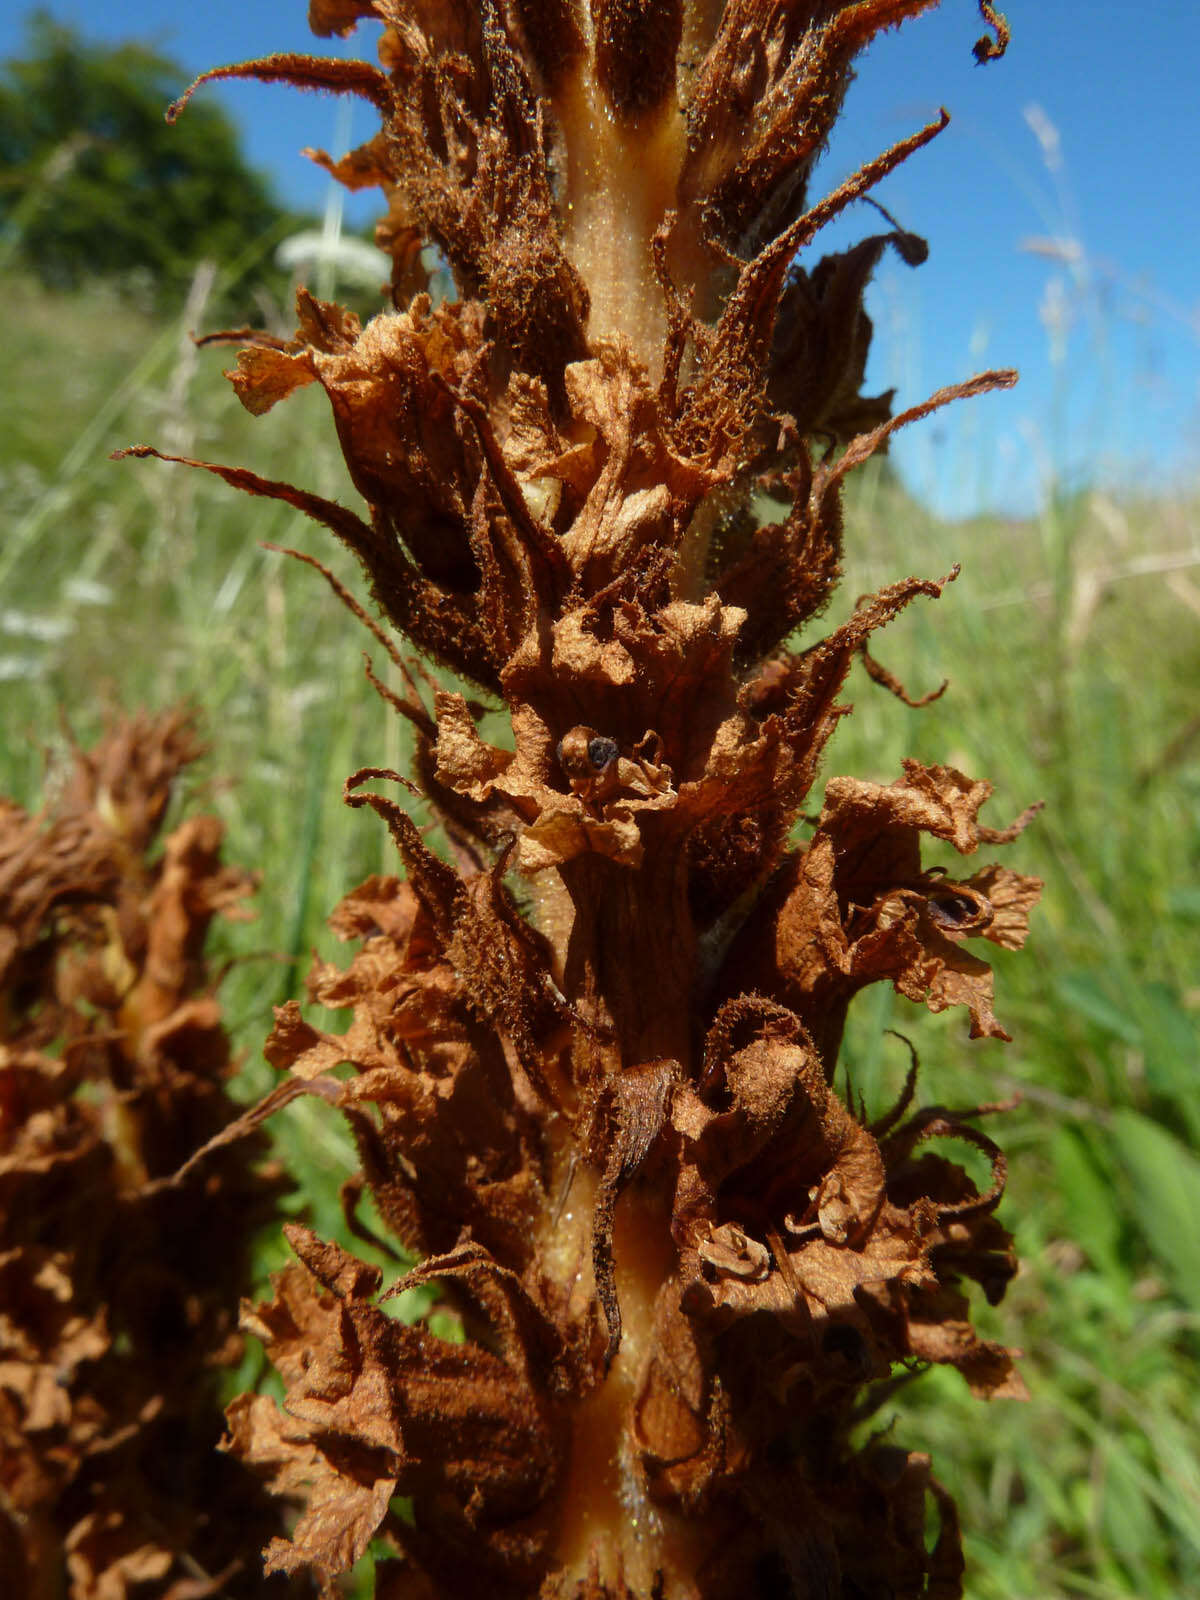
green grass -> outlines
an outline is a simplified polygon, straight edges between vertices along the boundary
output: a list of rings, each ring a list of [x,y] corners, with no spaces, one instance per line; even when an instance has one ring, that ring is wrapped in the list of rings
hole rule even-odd
[[[1003,1211],[1026,1264],[1001,1308],[979,1312],[987,1333],[1024,1347],[1030,1404],[974,1402],[952,1374],[930,1373],[895,1406],[897,1437],[930,1452],[963,1511],[974,1600],[1045,1600],[1073,1596],[1175,1600],[1200,1591],[1200,1442],[1193,1424],[1200,1353],[1200,1100],[1195,1092],[1200,748],[1192,686],[1200,679],[1200,589],[1185,564],[1195,544],[1197,501],[1131,502],[1080,494],[1033,522],[936,523],[876,473],[858,484],[848,516],[847,576],[834,621],[867,589],[911,572],[936,576],[961,560],[964,573],[938,603],[919,602],[875,643],[875,653],[917,693],[951,678],[948,695],[924,711],[909,711],[858,674],[825,770],[891,781],[903,755],[952,763],[995,782],[994,824],[1041,798],[1046,812],[1000,859],[1048,881],[1028,951],[996,957],[998,1014],[1015,1043],[969,1042],[961,1012],[934,1017],[877,987],[863,995],[848,1032],[846,1062],[871,1107],[883,1106],[900,1084],[908,1057],[884,1029],[899,1028],[919,1046],[925,1097],[963,1106],[1020,1093],[1023,1103],[992,1125],[1010,1155],[1011,1180]],[[29,803],[40,790],[45,751],[61,748],[60,709],[82,740],[97,732],[105,704],[164,706],[188,697],[204,709],[212,753],[185,800],[215,808],[228,824],[230,857],[263,871],[258,921],[221,930],[219,955],[236,959],[223,990],[251,1096],[270,1081],[259,1052],[273,1004],[296,992],[311,949],[337,953],[322,918],[348,886],[393,862],[382,828],[340,804],[341,779],[359,764],[404,764],[403,734],[361,677],[363,634],[312,571],[261,549],[262,540],[288,542],[325,559],[356,588],[355,569],[321,530],[285,509],[239,496],[207,476],[149,462],[108,463],[108,450],[143,439],[352,498],[318,392],[305,391],[257,423],[240,411],[219,375],[221,352],[189,354],[179,327],[151,321],[101,291],[62,301],[13,278],[4,282],[10,384],[0,394],[0,490],[7,520],[0,548],[0,677],[6,704],[0,790]],[[300,1105],[277,1118],[276,1136],[290,1165],[304,1173],[316,1226],[340,1234],[336,1187],[355,1162],[347,1140],[323,1110]]]

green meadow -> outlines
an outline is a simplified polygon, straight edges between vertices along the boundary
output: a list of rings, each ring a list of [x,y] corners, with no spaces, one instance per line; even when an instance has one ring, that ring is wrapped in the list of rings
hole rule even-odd
[[[966,1528],[971,1600],[1049,1600],[1069,1596],[1174,1600],[1200,1593],[1200,1156],[1200,1095],[1196,1088],[1200,926],[1200,495],[1157,500],[1089,492],[1058,500],[1038,520],[939,523],[875,467],[857,475],[847,508],[846,579],[828,621],[840,621],[861,593],[901,576],[963,570],[939,602],[919,601],[874,643],[874,654],[917,696],[950,679],[944,697],[911,711],[855,670],[824,771],[892,781],[904,755],[953,764],[996,785],[987,820],[1000,827],[1035,799],[1045,811],[998,859],[1047,881],[1026,951],[994,954],[998,1015],[1014,1042],[970,1041],[963,1011],[933,1016],[876,985],[853,1012],[844,1059],[855,1092],[875,1115],[896,1096],[909,1061],[899,1030],[920,1052],[922,1098],[955,1107],[1014,1100],[983,1125],[1007,1150],[1011,1178],[1000,1216],[1015,1233],[1024,1268],[999,1308],[978,1310],[986,1334],[1022,1348],[1030,1402],[975,1402],[952,1372],[921,1375],[871,1421],[932,1455]],[[321,529],[281,505],[239,495],[208,475],[150,461],[110,462],[109,451],[139,441],[295,481],[324,495],[354,499],[316,386],[257,422],[241,411],[220,374],[229,352],[194,350],[186,331],[206,325],[201,282],[182,317],[157,318],[109,289],[55,297],[19,275],[2,277],[7,380],[0,392],[0,689],[4,704],[0,791],[33,806],[73,737],[88,742],[114,708],[195,703],[211,749],[176,804],[215,810],[227,824],[229,857],[262,873],[256,920],[217,929],[215,957],[248,1101],[273,1080],[260,1052],[274,1004],[299,993],[312,950],[337,956],[323,919],[345,890],[394,861],[378,821],[341,804],[342,779],[360,765],[405,766],[406,733],[363,678],[364,648],[386,680],[383,654],[312,569],[262,547],[279,542],[320,557],[361,596],[355,565]],[[337,1188],[356,1162],[333,1115],[306,1102],[279,1115],[273,1131],[316,1228],[345,1239]],[[283,1257],[271,1239],[260,1250],[263,1278]]]

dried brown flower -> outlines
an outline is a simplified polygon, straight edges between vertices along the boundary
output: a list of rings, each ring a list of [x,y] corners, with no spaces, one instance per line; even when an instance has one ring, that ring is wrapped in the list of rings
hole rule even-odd
[[[408,687],[387,697],[414,728],[416,787],[444,821],[454,865],[432,852],[400,804],[366,784],[408,779],[370,768],[348,780],[348,802],[375,809],[393,833],[407,881],[371,879],[341,905],[334,926],[360,946],[347,971],[317,967],[311,998],[354,1013],[348,1033],[322,1033],[287,1006],[267,1048],[271,1060],[348,1117],[362,1157],[346,1206],[368,1186],[388,1231],[422,1261],[381,1296],[381,1273],[300,1228],[273,1302],[248,1315],[288,1386],[284,1408],[247,1396],[231,1412],[232,1446],[287,1493],[307,1485],[308,1511],[266,1565],[334,1581],[379,1534],[401,1559],[379,1567],[379,1594],[541,1596],[545,1600],[958,1596],[962,1566],[956,1514],[925,1457],[856,1431],[903,1374],[928,1361],[953,1365],[981,1396],[1020,1393],[1010,1353],[972,1332],[965,1285],[998,1300],[1015,1266],[996,1218],[1005,1161],[972,1110],[912,1109],[915,1067],[893,1112],[873,1122],[832,1087],[846,1008],[859,988],[880,980],[933,1010],[964,1006],[972,1035],[998,1036],[989,970],[964,941],[1020,945],[1038,882],[994,865],[953,882],[922,863],[922,834],[968,855],[1018,834],[979,822],[989,785],[911,761],[892,787],[834,778],[810,839],[793,845],[855,660],[898,689],[866,652],[873,633],[951,579],[906,578],[863,600],[842,626],[794,641],[825,608],[840,576],[843,478],[905,424],[952,400],[1013,382],[1012,372],[986,373],[891,417],[890,397],[860,394],[870,333],[862,291],[884,248],[918,264],[925,245],[899,226],[810,266],[796,259],[821,228],[945,126],[944,113],[814,204],[811,172],[838,115],[856,52],[932,0],[729,0],[723,8],[674,0],[314,0],[309,17],[321,35],[381,21],[380,65],[283,55],[215,72],[359,94],[380,113],[381,132],[329,170],[384,191],[393,306],[366,323],[303,292],[293,341],[244,334],[232,384],[247,409],[264,414],[302,385],[323,387],[365,515],[240,468],[201,464],[248,492],[284,500],[330,528],[360,559],[380,611],[412,644],[507,708],[512,744],[489,744],[465,695],[421,684],[376,623]],[[460,1343],[388,1317],[388,1296],[430,1283],[462,1322]],[[426,244],[449,262],[459,298],[436,306],[421,279]],[[967,1144],[992,1162],[984,1190],[931,1141]],[[941,1529],[926,1547],[927,1502]]]
[[[229,1043],[203,955],[211,917],[238,914],[255,878],[220,861],[222,826],[213,816],[180,821],[153,855],[174,778],[201,751],[190,715],[120,720],[92,751],[75,749],[69,778],[47,813],[32,817],[10,802],[0,804],[0,1457],[0,1563],[4,1592],[25,1600],[123,1600],[151,1592],[165,1600],[260,1594],[265,1583],[245,1542],[266,1537],[276,1519],[249,1475],[214,1451],[220,1437],[218,1369],[237,1363],[243,1345],[234,1320],[237,1294],[249,1286],[251,1233],[273,1216],[281,1175],[252,1169],[263,1147],[243,1143],[178,1185],[171,1176],[202,1141],[228,1124],[236,1109],[224,1086],[231,1069]]]

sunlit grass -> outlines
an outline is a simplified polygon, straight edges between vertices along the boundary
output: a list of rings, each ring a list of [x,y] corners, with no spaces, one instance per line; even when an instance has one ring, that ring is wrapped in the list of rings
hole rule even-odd
[[[1045,813],[1001,858],[1048,881],[1029,951],[997,958],[997,1013],[1015,1043],[968,1042],[961,1012],[934,1017],[875,986],[852,1017],[845,1056],[856,1088],[877,1108],[896,1092],[908,1057],[884,1029],[900,1028],[920,1049],[925,1097],[963,1106],[1020,1093],[1022,1104],[993,1123],[1011,1159],[1004,1213],[1026,1265],[1002,1307],[981,1316],[987,1334],[1024,1346],[1031,1403],[979,1405],[951,1373],[931,1373],[883,1414],[907,1443],[929,1450],[963,1512],[974,1600],[1055,1600],[1055,1596],[1163,1597],[1200,1593],[1200,1447],[1192,1423],[1200,1358],[1200,1186],[1197,1048],[1200,807],[1200,732],[1193,692],[1200,673],[1200,521],[1195,500],[1137,503],[1080,494],[1032,522],[936,523],[878,472],[855,491],[839,617],[861,592],[903,575],[964,570],[939,603],[920,602],[874,643],[875,653],[917,694],[950,677],[948,694],[924,711],[908,711],[856,672],[826,771],[891,781],[904,754],[994,780],[993,825],[1042,798]],[[203,708],[212,752],[189,797],[224,817],[230,857],[263,872],[257,923],[222,928],[219,951],[234,961],[222,991],[251,1097],[271,1081],[260,1051],[274,1004],[299,992],[311,949],[337,953],[322,919],[346,889],[394,860],[375,820],[341,806],[341,780],[358,765],[404,765],[403,733],[361,676],[366,637],[311,570],[261,548],[274,540],[320,555],[355,587],[355,568],[318,528],[278,505],[242,498],[206,476],[152,462],[109,463],[109,450],[145,439],[353,500],[319,394],[309,389],[258,423],[241,413],[220,376],[221,352],[192,352],[184,323],[153,322],[110,294],[56,300],[14,279],[4,284],[11,382],[0,393],[0,481],[7,521],[0,551],[0,672],[5,704],[0,790],[28,802],[39,793],[46,754],[63,746],[62,717],[82,740],[95,734],[107,705],[164,707],[182,697]],[[337,1188],[355,1162],[348,1139],[322,1108],[293,1107],[275,1132],[320,1230],[342,1234]],[[276,1245],[263,1251],[263,1272],[283,1259]]]
[[[911,614],[877,644],[878,655],[918,693],[950,676],[948,695],[921,713],[886,702],[863,681],[830,758],[831,767],[887,778],[903,754],[950,761],[996,783],[995,824],[1037,798],[1047,809],[1004,859],[1048,881],[1029,950],[997,959],[997,1012],[1015,1043],[970,1042],[954,1014],[933,1019],[880,989],[863,998],[846,1049],[856,1079],[879,1105],[904,1068],[901,1050],[881,1029],[898,1026],[920,1047],[927,1095],[958,1105],[1018,1092],[1023,1103],[992,1126],[1009,1152],[1011,1179],[1004,1209],[1025,1268],[986,1330],[1024,1347],[1030,1405],[994,1404],[986,1414],[943,1374],[929,1375],[900,1410],[906,1440],[919,1433],[961,1506],[975,1597],[1000,1600],[1053,1595],[1172,1596],[1200,1592],[1200,1456],[1191,1426],[1200,1348],[1200,1277],[1192,1271],[1200,1166],[1190,1151],[1200,1130],[1194,1075],[1197,1054],[1196,897],[1191,885],[1200,837],[1200,767],[1193,694],[1200,657],[1193,588],[1170,580],[1198,556],[1195,504],[1134,504],[1083,495],[1030,524],[938,525],[883,497],[850,540],[849,596],[904,571],[939,572],[961,559],[964,573],[938,604]]]

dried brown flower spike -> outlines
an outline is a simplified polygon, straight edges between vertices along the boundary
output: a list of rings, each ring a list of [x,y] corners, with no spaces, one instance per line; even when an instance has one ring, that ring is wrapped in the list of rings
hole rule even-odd
[[[154,850],[174,779],[201,751],[190,714],[124,717],[90,752],[78,748],[63,792],[41,817],[0,799],[0,1591],[16,1600],[200,1600],[277,1594],[244,1545],[269,1537],[279,1515],[249,1473],[215,1451],[221,1436],[219,1368],[236,1365],[242,1350],[233,1308],[250,1283],[252,1232],[275,1217],[282,1175],[253,1169],[263,1145],[244,1140],[178,1183],[171,1177],[199,1145],[228,1125],[236,1109],[224,1085],[232,1070],[228,1037],[204,960],[205,937],[214,915],[239,915],[255,877],[221,862],[222,826],[215,816],[188,816]]]
[[[911,1111],[912,1075],[894,1111],[872,1124],[831,1086],[846,1007],[860,987],[881,980],[934,1010],[965,1006],[973,1034],[997,1035],[989,971],[963,941],[1020,945],[1038,883],[992,865],[957,883],[921,865],[922,834],[968,855],[1016,835],[979,822],[989,785],[911,761],[892,787],[834,779],[809,842],[788,842],[814,785],[847,674],[875,630],[949,580],[907,578],[866,599],[845,624],[799,649],[788,641],[823,610],[840,575],[842,479],[906,422],[1015,376],[989,372],[890,418],[890,397],[860,395],[870,330],[862,289],[889,244],[915,265],[925,245],[898,227],[813,264],[798,256],[820,229],[945,126],[944,114],[814,203],[809,184],[861,47],[932,0],[731,0],[723,7],[674,0],[314,0],[309,16],[321,35],[381,21],[380,65],[283,55],[217,72],[358,94],[379,111],[381,132],[329,170],[348,185],[383,188],[394,306],[368,323],[302,292],[294,341],[245,336],[232,383],[255,414],[313,382],[325,389],[365,516],[241,469],[208,466],[239,488],[284,500],[326,525],[359,557],[381,611],[410,642],[508,708],[512,748],[481,738],[476,704],[447,689],[389,697],[415,729],[419,791],[444,820],[456,866],[433,855],[399,803],[363,785],[397,776],[371,768],[349,780],[348,801],[376,810],[392,830],[408,880],[371,880],[343,902],[333,925],[360,946],[347,972],[317,967],[311,998],[355,1013],[348,1034],[323,1034],[286,1007],[268,1048],[273,1062],[337,1100],[356,1131],[366,1183],[390,1232],[423,1260],[386,1293],[430,1282],[462,1320],[459,1344],[386,1315],[379,1273],[299,1227],[289,1234],[300,1259],[250,1320],[288,1384],[286,1406],[246,1396],[231,1411],[233,1447],[289,1490],[308,1485],[308,1512],[267,1566],[334,1579],[380,1534],[401,1558],[380,1568],[380,1594],[585,1599],[957,1596],[962,1565],[954,1510],[923,1457],[854,1433],[899,1369],[946,1361],[982,1396],[1020,1392],[1009,1354],[972,1333],[964,1283],[999,1299],[1014,1263],[994,1213],[1005,1163],[966,1112]],[[991,1159],[994,1179],[982,1193],[931,1140],[964,1142]],[[459,298],[435,308],[423,278],[430,244],[450,263]],[[776,522],[754,514],[762,491],[785,502]],[[941,1529],[926,1547],[926,1501]]]

